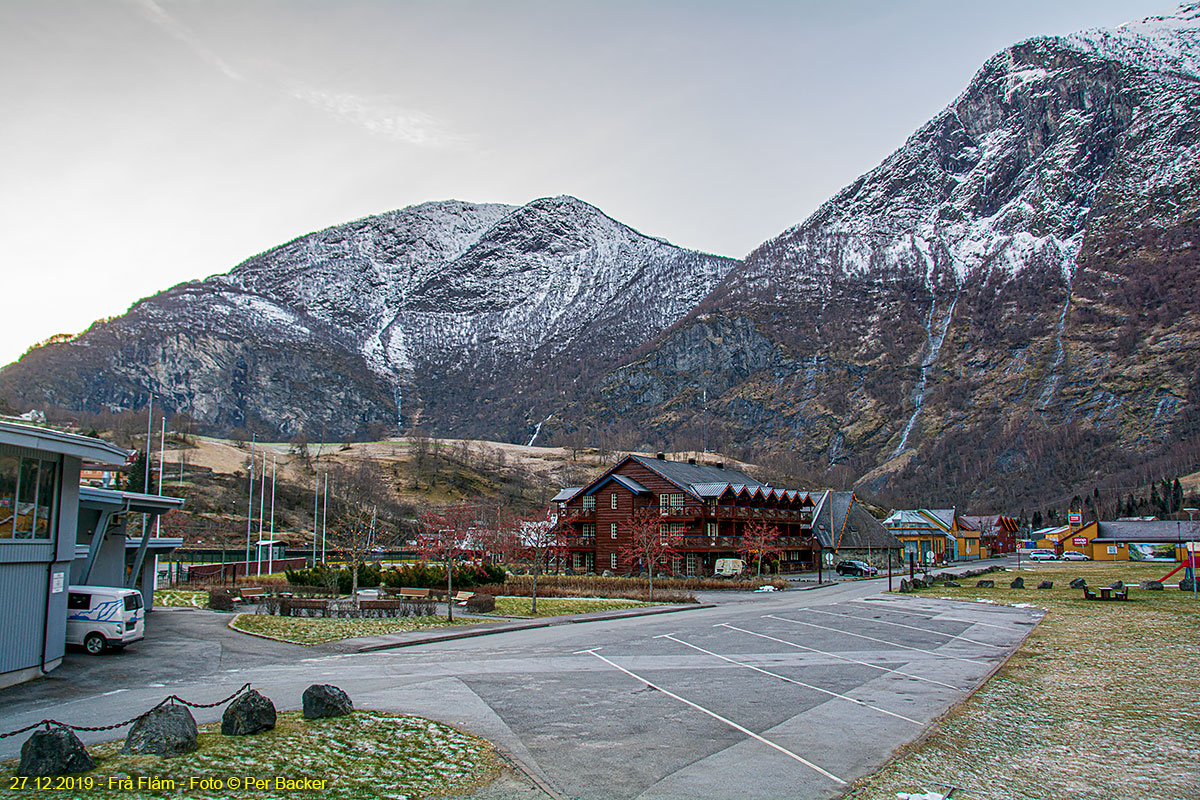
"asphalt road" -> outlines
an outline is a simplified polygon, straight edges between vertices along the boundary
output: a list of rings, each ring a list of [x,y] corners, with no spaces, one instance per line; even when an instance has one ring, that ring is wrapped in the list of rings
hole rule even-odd
[[[0,691],[0,730],[9,730],[48,717],[83,725],[111,724],[150,707],[170,692],[198,702],[217,700],[249,680],[283,709],[299,708],[301,691],[311,683],[335,683],[349,692],[357,707],[419,714],[460,726],[495,742],[533,782],[513,792],[572,798],[829,798],[839,796],[849,782],[880,767],[897,747],[917,738],[930,723],[982,682],[1029,633],[1040,611],[882,594],[887,579],[849,582],[813,591],[741,596],[718,607],[622,620],[558,626],[367,653],[319,651],[244,637],[220,627],[225,618],[208,612],[156,612],[148,641],[111,657],[72,656],[51,679]],[[0,740],[0,759],[16,756],[24,736]],[[195,713],[200,722],[220,719],[216,710]]]

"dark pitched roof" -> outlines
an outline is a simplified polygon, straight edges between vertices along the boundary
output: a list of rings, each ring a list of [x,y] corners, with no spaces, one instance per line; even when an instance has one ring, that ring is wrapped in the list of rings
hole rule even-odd
[[[584,494],[592,494],[597,491],[610,481],[616,481],[634,494],[647,494],[651,491],[635,480],[619,474],[611,474],[588,487]]]
[[[1200,541],[1200,522],[1165,520],[1167,521],[1129,521],[1099,522],[1098,534],[1094,541],[1131,542],[1161,542],[1165,543],[1195,540]]]
[[[837,492],[827,491],[819,499],[814,510],[814,530],[823,548],[886,548],[898,549],[903,546],[893,533],[885,528],[879,521],[857,502],[853,492]]]
[[[689,487],[694,484],[727,483],[737,485],[744,485],[751,489],[765,485],[740,471],[699,464],[695,464],[631,455],[630,458],[680,487],[690,491]]]

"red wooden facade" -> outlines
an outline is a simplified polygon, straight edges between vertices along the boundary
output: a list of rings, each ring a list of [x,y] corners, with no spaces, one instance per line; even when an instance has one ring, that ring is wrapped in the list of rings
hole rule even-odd
[[[663,531],[681,537],[674,572],[687,575],[711,575],[718,558],[738,558],[747,524],[760,519],[776,527],[783,553],[778,562],[782,572],[815,569],[817,544],[812,533],[812,498],[804,492],[779,490],[762,484],[745,474],[718,466],[630,455],[584,488],[562,490],[556,497],[559,524],[570,568],[583,571],[626,573],[631,566],[622,562],[619,550],[630,542],[626,527],[637,510],[651,508],[659,514]]]

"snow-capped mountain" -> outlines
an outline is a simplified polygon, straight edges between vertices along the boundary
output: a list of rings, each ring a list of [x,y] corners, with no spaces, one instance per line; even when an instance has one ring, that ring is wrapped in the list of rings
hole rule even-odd
[[[597,398],[577,413],[585,419],[631,414],[662,431],[694,426],[699,412],[717,432],[707,438],[792,451],[812,467],[835,467],[879,493],[921,493],[927,498],[1017,500],[1011,485],[1051,492],[1163,455],[1200,433],[1200,326],[1197,213],[1200,172],[1200,3],[1169,15],[1070,36],[1030,39],[991,57],[963,93],[880,165],[845,188],[808,219],[755,250],[696,311],[657,341],[648,355],[607,377]]]
[[[123,317],[97,324],[76,339],[40,347],[0,373],[0,389],[26,398],[93,410],[140,408],[151,391],[169,411],[185,411],[211,431],[243,427],[269,435],[351,436],[423,425],[438,434],[527,440],[567,387],[583,386],[685,314],[714,287],[736,262],[683,249],[641,234],[574,198],[557,196],[518,207],[449,201],[424,204],[326,229],[251,258],[224,275],[181,285],[138,303]]]

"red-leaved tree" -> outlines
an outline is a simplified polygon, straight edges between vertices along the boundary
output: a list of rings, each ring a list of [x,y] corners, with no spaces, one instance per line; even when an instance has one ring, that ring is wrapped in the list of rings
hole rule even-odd
[[[682,542],[682,535],[669,533],[661,519],[657,508],[644,508],[636,511],[623,526],[629,540],[618,550],[620,561],[634,568],[640,567],[647,570],[649,578],[649,599],[653,600],[653,579],[656,568],[669,567],[673,558],[677,556]]]
[[[476,508],[460,502],[441,511],[428,511],[420,515],[421,532],[416,539],[417,549],[426,560],[442,561],[446,570],[447,613],[449,622],[453,622],[453,587],[452,578],[454,563],[472,548],[471,537],[476,524]]]
[[[780,532],[776,526],[760,519],[751,521],[745,526],[741,544],[737,552],[749,560],[753,559],[757,561],[757,575],[761,578],[763,559],[782,554],[783,549],[779,542]]]

